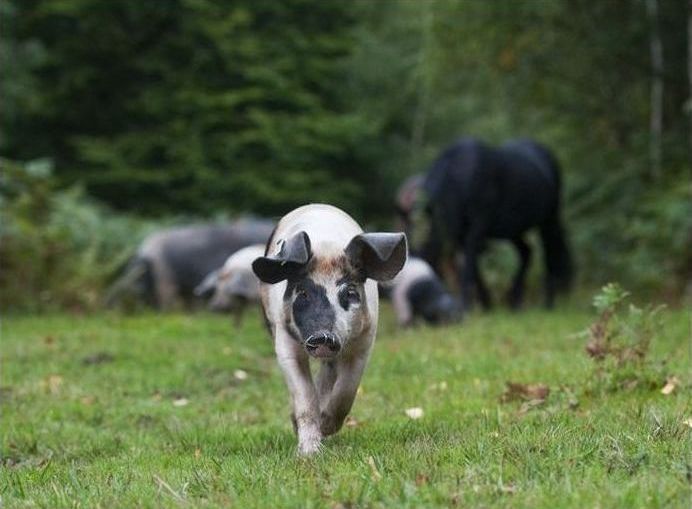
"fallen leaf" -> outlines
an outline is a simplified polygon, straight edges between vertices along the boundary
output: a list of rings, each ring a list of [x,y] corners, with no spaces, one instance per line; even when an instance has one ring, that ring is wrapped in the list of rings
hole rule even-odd
[[[173,405],[177,407],[180,407],[185,406],[189,404],[189,400],[185,398],[178,398],[173,401]]]
[[[500,399],[504,403],[517,400],[532,401],[534,400],[542,402],[548,397],[550,390],[548,386],[544,384],[524,384],[507,381],[505,389]]]
[[[360,424],[354,417],[350,416],[348,416],[345,421],[345,422],[344,426],[353,428],[358,426]]]
[[[58,394],[63,383],[63,377],[57,374],[53,374],[48,376],[41,384],[53,395]]]
[[[243,381],[247,379],[249,374],[245,371],[241,369],[238,369],[234,371],[234,377],[238,380]]]
[[[419,419],[423,417],[424,413],[422,408],[418,407],[413,407],[405,410],[406,415],[410,418],[416,420],[414,419]]]
[[[546,400],[535,399],[531,399],[533,400],[524,401],[519,409],[519,414],[522,415],[527,413],[531,410],[542,405]]]
[[[51,335],[48,335],[44,337],[44,343],[49,346],[53,345],[55,342],[55,337]]]
[[[687,425],[688,427],[692,428],[692,417],[691,417],[684,420],[683,419],[683,424]]]
[[[418,473],[416,476],[415,482],[416,486],[422,486],[428,483],[429,479],[427,475],[422,473]]]
[[[429,389],[441,391],[446,391],[448,387],[448,385],[446,381],[440,381],[442,382],[432,384]]]
[[[87,406],[92,405],[95,401],[95,397],[93,396],[85,396],[81,398],[80,401],[82,404]]]
[[[109,353],[105,352],[98,352],[98,353],[82,358],[82,364],[86,366],[87,365],[94,365],[112,362],[114,361],[114,356]]]
[[[156,392],[152,394],[152,399],[155,401],[160,401],[162,398],[161,392],[157,391]]]
[[[373,480],[374,481],[378,481],[383,477],[377,468],[377,467],[373,456],[369,456],[367,462],[370,467],[371,471],[371,476]]]
[[[194,452],[194,457],[196,458],[200,458],[201,456],[201,450],[198,448],[196,448]]]
[[[500,486],[500,491],[503,493],[510,494],[514,494],[517,490],[515,486],[510,484],[511,485],[504,485]]]
[[[679,383],[679,379],[676,376],[672,376],[667,378],[665,386],[661,389],[661,393],[665,395],[670,395],[675,389]]]

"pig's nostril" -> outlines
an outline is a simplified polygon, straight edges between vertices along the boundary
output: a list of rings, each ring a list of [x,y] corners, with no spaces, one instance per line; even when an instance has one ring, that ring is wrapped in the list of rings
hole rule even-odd
[[[311,351],[316,349],[320,346],[324,346],[328,347],[331,351],[336,351],[340,350],[340,345],[332,334],[328,333],[317,333],[309,336],[305,343],[306,348]]]

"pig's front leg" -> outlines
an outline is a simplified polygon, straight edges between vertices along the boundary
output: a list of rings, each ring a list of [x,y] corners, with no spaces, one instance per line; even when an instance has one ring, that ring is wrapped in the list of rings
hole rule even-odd
[[[367,353],[350,359],[341,359],[332,367],[334,379],[332,390],[321,395],[320,402],[321,411],[320,416],[320,429],[323,436],[327,436],[335,433],[341,429],[342,425],[352,406],[367,360]],[[322,369],[327,369],[326,365]]]
[[[310,455],[318,451],[320,447],[322,436],[320,429],[319,402],[310,371],[307,356],[295,351],[292,344],[293,340],[287,335],[277,336],[276,343],[277,360],[282,371],[292,398],[293,417],[295,429],[298,439],[298,452],[302,455]]]

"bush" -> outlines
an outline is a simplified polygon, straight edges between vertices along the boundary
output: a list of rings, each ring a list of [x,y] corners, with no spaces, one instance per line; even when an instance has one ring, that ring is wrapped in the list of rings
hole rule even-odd
[[[56,191],[52,178],[50,161],[41,160],[23,164],[0,159],[0,212],[2,216],[0,227],[0,305],[5,310],[43,310],[61,308],[88,310],[100,306],[102,293],[112,277],[126,261],[139,242],[155,225],[126,215],[117,215],[87,198],[79,187]]]
[[[586,352],[595,362],[592,380],[588,391],[595,392],[629,390],[639,387],[646,389],[659,388],[665,380],[665,362],[653,360],[649,354],[652,341],[659,333],[662,328],[661,315],[662,306],[649,306],[641,308],[631,304],[624,306],[630,295],[617,284],[611,283],[603,287],[593,300],[593,304],[599,314],[597,320],[582,334],[587,337]]]

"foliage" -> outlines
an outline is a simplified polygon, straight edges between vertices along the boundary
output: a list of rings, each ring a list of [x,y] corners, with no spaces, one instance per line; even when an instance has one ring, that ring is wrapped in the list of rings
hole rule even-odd
[[[204,315],[71,316],[9,317],[3,322],[0,457],[0,493],[4,507],[236,507],[251,508],[428,507],[543,508],[626,507],[630,508],[685,507],[689,499],[689,393],[679,389],[668,395],[639,391],[580,396],[579,406],[558,405],[562,385],[578,386],[591,375],[591,362],[581,352],[583,343],[566,339],[570,332],[585,327],[591,316],[583,312],[472,315],[459,327],[395,331],[392,311],[384,306],[379,335],[348,425],[326,443],[319,457],[305,461],[295,457],[287,392],[259,314],[233,330],[227,317]],[[651,345],[654,355],[671,357],[671,370],[687,369],[688,314],[665,310],[665,325]],[[547,403],[521,412],[522,403],[498,404],[506,380],[547,383],[551,388]],[[404,411],[413,407],[422,408],[423,416],[413,421]]]
[[[612,283],[603,287],[593,300],[593,304],[600,315],[584,334],[588,338],[586,353],[595,361],[594,376],[596,388],[613,391],[644,386],[650,388],[660,388],[665,378],[663,371],[663,364],[651,358],[650,353],[652,340],[662,328],[661,317],[662,306],[654,307],[650,305],[643,309],[630,303],[625,313],[623,308],[629,296],[619,285]]]
[[[644,2],[626,2],[622,5],[606,2],[466,2],[462,1],[408,2],[404,0],[387,2],[385,7],[365,1],[367,15],[357,34],[353,87],[356,107],[381,128],[380,166],[395,182],[412,173],[424,171],[439,151],[460,135],[473,135],[498,143],[510,138],[531,137],[543,142],[557,153],[565,178],[565,215],[581,281],[600,284],[612,279],[625,280],[634,290],[657,289],[668,296],[680,294],[692,276],[692,189],[689,183],[689,126],[682,112],[689,95],[686,71],[686,26],[682,2],[659,2],[666,62],[664,118],[664,177],[652,180],[647,153],[650,78],[649,53],[649,25]],[[513,269],[514,257],[495,256],[489,282]],[[393,98],[390,92],[394,87],[399,91]]]
[[[618,279],[634,291],[653,290],[666,297],[680,297],[692,278],[692,189],[689,184],[690,134],[686,7],[684,0],[656,0],[664,57],[663,149],[662,176],[653,176],[648,159],[651,71],[649,47],[653,27],[644,1],[474,2],[462,0],[321,2],[313,0],[260,1],[182,0],[95,2],[88,0],[5,0],[0,5],[0,64],[10,69],[1,88],[0,155],[25,162],[47,157],[54,161],[58,189],[80,184],[88,195],[118,210],[155,217],[247,212],[276,216],[301,203],[318,201],[335,203],[369,224],[390,224],[394,189],[408,175],[425,170],[440,150],[461,135],[475,135],[497,144],[509,138],[533,137],[555,150],[564,170],[566,220],[580,279],[591,285]],[[516,265],[513,254],[501,251],[489,260],[492,287]]]
[[[0,306],[5,310],[21,309],[32,310],[59,307],[77,309],[91,309],[101,304],[101,295],[109,279],[127,259],[135,245],[153,225],[122,215],[116,215],[86,197],[80,189],[56,190],[51,175],[49,161],[36,161],[23,166],[6,160],[0,160],[0,213],[3,219],[0,225]]]
[[[20,121],[10,116],[4,118],[3,130],[10,138],[5,151],[15,159],[28,159],[38,152],[55,158],[57,176],[63,184],[82,182],[88,193],[118,208],[148,214],[191,212],[210,214],[220,209],[277,214],[293,206],[317,199],[367,211],[377,205],[364,200],[363,188],[377,186],[377,181],[361,162],[359,146],[370,136],[370,128],[346,106],[338,89],[346,74],[341,59],[348,51],[350,41],[347,31],[355,19],[347,3],[298,0],[282,2],[243,0],[239,2],[171,0],[143,3],[137,0],[95,3],[89,0],[40,1],[9,2],[5,22],[12,41],[41,48],[48,56],[34,64],[35,84],[24,92],[36,98],[23,112]]]

